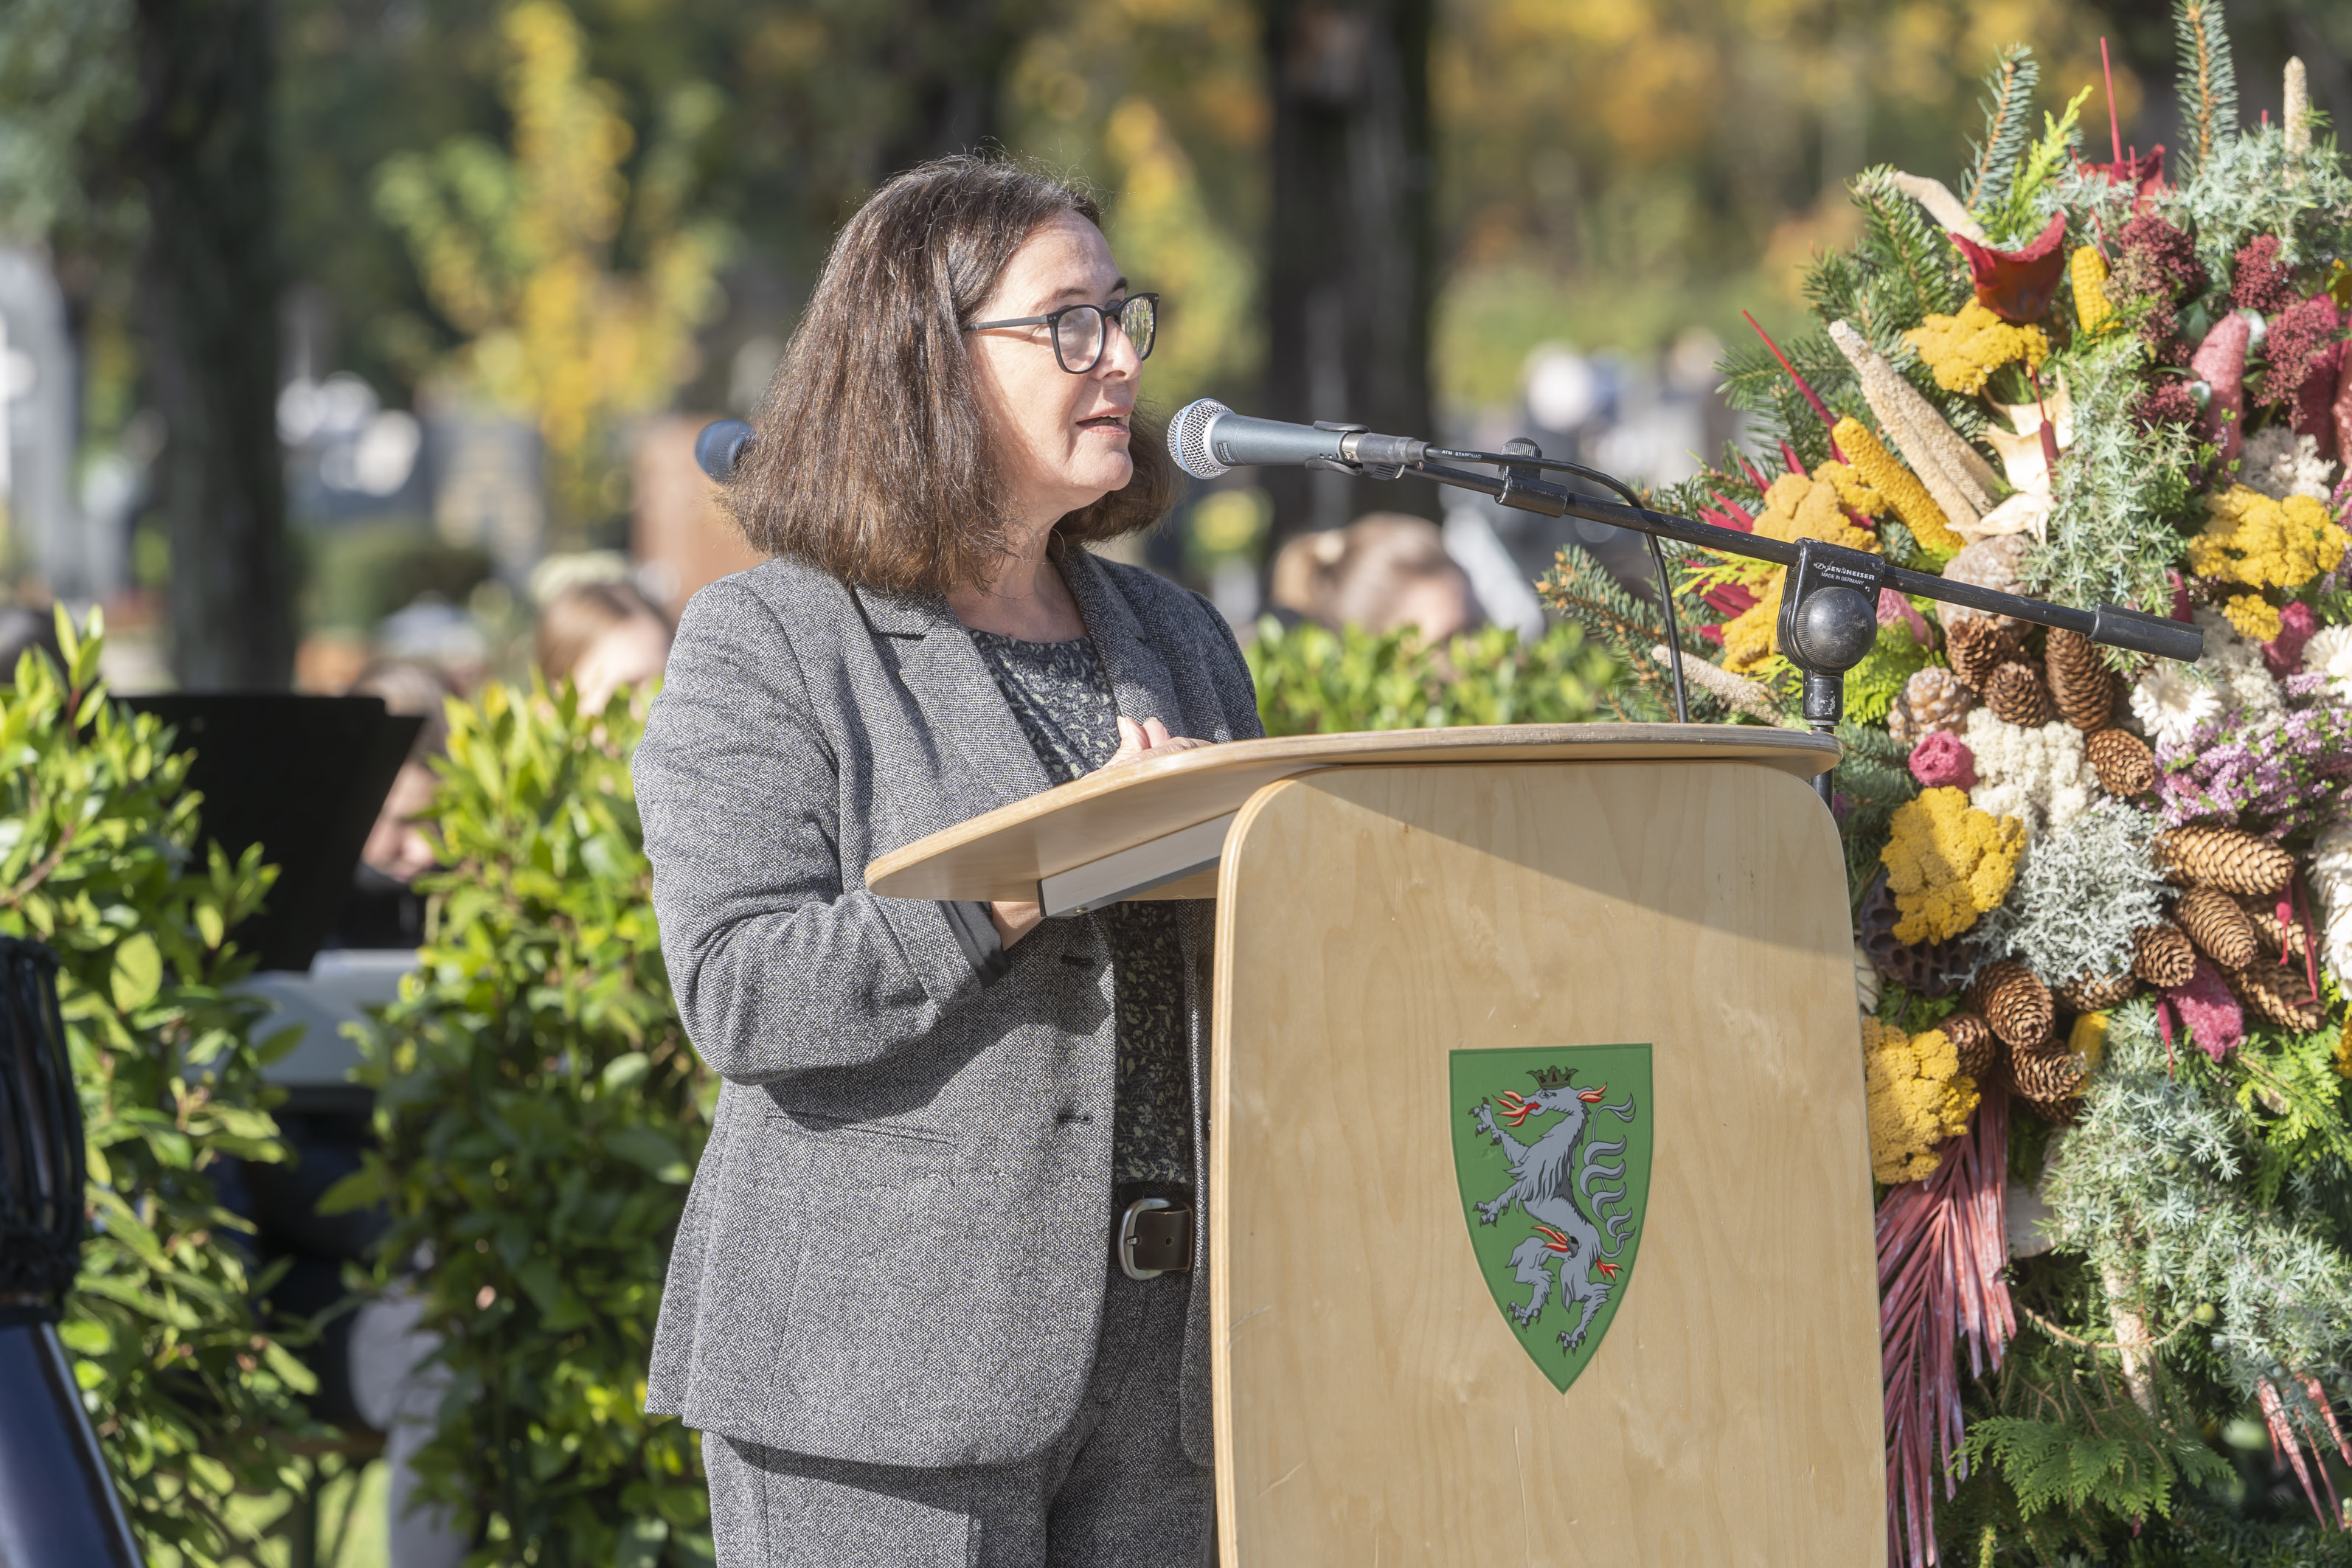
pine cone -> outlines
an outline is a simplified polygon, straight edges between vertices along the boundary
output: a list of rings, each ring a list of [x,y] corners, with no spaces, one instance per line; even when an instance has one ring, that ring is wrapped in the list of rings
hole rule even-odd
[[[1973,697],[1949,668],[1932,665],[1914,672],[1906,681],[1902,699],[1915,731],[1913,741],[1931,731],[1958,731],[1975,703]]]
[[[2023,655],[2014,637],[1991,620],[1983,617],[1948,622],[1945,633],[1947,652],[1952,672],[1962,686],[1982,697],[1986,691],[1986,684],[1995,670],[2005,665],[2023,662]]]
[[[1958,1055],[1959,1070],[1983,1089],[2000,1068],[2004,1052],[2000,1040],[1981,1015],[1964,1011],[1950,1015],[1938,1026],[1953,1043]]]
[[[2020,592],[2020,575],[2028,542],[2022,535],[1997,535],[1965,544],[1944,567],[1940,574],[1947,580],[2010,593]],[[2023,624],[2011,617],[1949,604],[1938,605],[1937,614],[1947,628],[1970,619],[1982,619],[2012,633],[2022,633]]]
[[[2277,912],[2278,901],[2275,897],[2242,896],[2235,900],[2246,915],[2265,954],[2301,955],[2310,939],[2309,923],[2305,915],[2298,911],[2289,921],[2282,922]]]
[[[2045,645],[2045,671],[2056,708],[2070,724],[2086,732],[2098,731],[2106,724],[2115,702],[2116,681],[2086,637],[2060,627],[2049,630]]]
[[[2138,795],[2154,787],[2158,775],[2151,750],[2142,739],[2120,728],[2096,730],[2086,738],[2086,751],[2103,788],[2111,795],[2126,798]]]
[[[1883,869],[1868,889],[1859,914],[1859,941],[1878,971],[1916,995],[1937,1000],[1949,995],[1958,989],[1966,970],[1963,943],[1957,940],[1918,944],[1902,943],[1892,933],[1900,915]]]
[[[2170,923],[2158,922],[2139,929],[2135,934],[2132,973],[2146,984],[2164,990],[2188,984],[2194,974],[2195,952],[2189,937]]]
[[[2054,1004],[2048,988],[2024,964],[2010,958],[1990,963],[1979,971],[1968,994],[1968,1006],[1984,1016],[1994,1033],[2015,1051],[2034,1049],[2051,1037],[2054,1026]]]
[[[2101,977],[2079,976],[2058,990],[2058,997],[2069,1008],[2078,1013],[2104,1011],[2125,1001],[2137,989],[2138,981],[2128,973],[2119,975]]]
[[[2045,1102],[2061,1101],[2077,1096],[2086,1077],[2082,1059],[2071,1052],[2062,1051],[2012,1051],[2010,1062],[2011,1076],[2017,1092],[2030,1101]]]
[[[2306,973],[2263,959],[2242,969],[2229,972],[2230,984],[2241,1001],[2275,1024],[2301,1034],[2316,1030],[2324,1020],[2324,1010],[2319,1000],[2312,995]]]
[[[2003,721],[2031,730],[2051,722],[2055,714],[2052,696],[2040,673],[2028,663],[2020,662],[2000,665],[1988,675],[1982,689],[1987,705]]]
[[[2179,897],[2173,914],[2176,921],[2193,942],[2225,970],[2236,970],[2255,963],[2261,952],[2253,927],[2240,904],[2229,895],[2211,886],[2193,886]]]
[[[2286,887],[2295,868],[2292,855],[2277,845],[2240,830],[2206,825],[2194,825],[2160,832],[2151,842],[2151,855],[2157,869],[2174,884],[2208,883],[2226,892],[2241,894],[2273,894]]]

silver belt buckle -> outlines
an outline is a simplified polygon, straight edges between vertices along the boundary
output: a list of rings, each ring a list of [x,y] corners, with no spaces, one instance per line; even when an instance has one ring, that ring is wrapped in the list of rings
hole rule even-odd
[[[1169,1271],[1138,1268],[1134,1260],[1137,1218],[1143,1212],[1164,1210],[1175,1205],[1169,1200],[1147,1196],[1137,1200],[1127,1206],[1120,1218],[1117,1240],[1117,1256],[1123,1273],[1131,1279],[1143,1280],[1160,1277]]]

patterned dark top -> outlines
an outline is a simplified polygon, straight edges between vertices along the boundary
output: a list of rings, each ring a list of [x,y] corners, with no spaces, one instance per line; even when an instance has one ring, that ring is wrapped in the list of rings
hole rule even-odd
[[[1129,901],[1097,913],[1112,955],[1118,1064],[1113,1142],[1113,1181],[1189,1184],[1193,1178],[1191,1093],[1181,950],[1175,910],[1165,902]],[[1117,752],[1118,742],[1115,700],[1090,639],[1041,645],[974,629],[970,635],[1046,773],[1056,784],[1070,782],[1101,767]]]

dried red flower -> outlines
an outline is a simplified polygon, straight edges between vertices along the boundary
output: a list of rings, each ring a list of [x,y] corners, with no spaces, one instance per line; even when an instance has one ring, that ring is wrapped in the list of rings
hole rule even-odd
[[[2118,257],[2109,291],[2135,294],[2162,293],[2174,301],[2204,290],[2210,279],[2205,268],[2196,258],[2193,241],[2181,230],[2154,212],[2141,212],[2126,223],[2116,237]]]
[[[2342,323],[2334,301],[2325,293],[2287,306],[2268,322],[2264,351],[2269,363],[2257,394],[2259,402],[2282,408],[2295,403],[2307,379],[2323,359],[2333,363],[2332,350]]]
[[[2277,260],[2281,241],[2274,236],[2261,235],[2247,243],[2234,256],[2231,293],[2237,306],[2269,315],[2287,309],[2294,300],[2289,268]]]
[[[2127,184],[2137,186],[2137,199],[2143,201],[2168,189],[2164,178],[2165,147],[2159,142],[2147,153],[2107,163],[2086,163],[2077,165],[2080,174],[2104,175],[2112,184]]]
[[[2066,267],[2066,215],[2056,212],[2040,235],[2023,248],[2012,251],[1996,249],[1955,233],[1950,237],[1968,260],[1978,301],[2011,323],[2021,325],[2035,322],[2046,314]]]
[[[2189,425],[2196,419],[2200,409],[2186,383],[2176,379],[2167,379],[2141,393],[2130,408],[2131,416],[2143,426],[2151,427],[2160,425]]]

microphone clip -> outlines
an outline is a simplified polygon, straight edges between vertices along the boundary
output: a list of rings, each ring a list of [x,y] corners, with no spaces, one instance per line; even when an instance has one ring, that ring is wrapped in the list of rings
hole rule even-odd
[[[1365,463],[1319,458],[1307,460],[1302,466],[1311,469],[1318,469],[1383,481],[1398,479],[1404,471],[1404,465]],[[1345,436],[1369,434],[1370,426],[1360,424],[1323,421],[1315,421],[1314,428]],[[1342,450],[1346,450],[1349,444],[1342,440]]]

